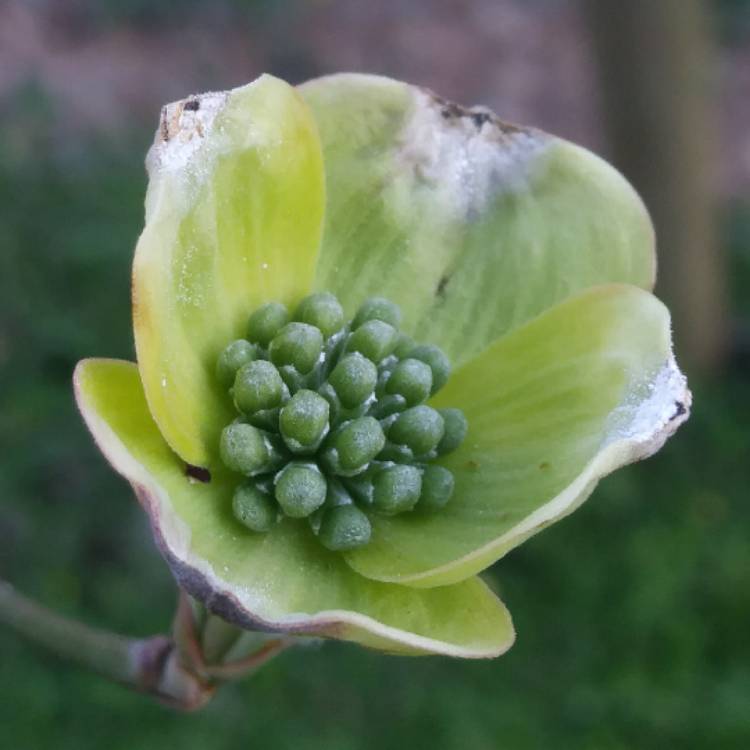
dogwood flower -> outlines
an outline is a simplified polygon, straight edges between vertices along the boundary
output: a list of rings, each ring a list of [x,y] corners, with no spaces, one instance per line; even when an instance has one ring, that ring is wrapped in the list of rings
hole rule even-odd
[[[537,130],[505,124],[486,108],[464,109],[418,87],[380,77],[346,74],[316,79],[296,89],[269,75],[232,91],[193,96],[165,107],[147,163],[150,175],[145,223],[133,264],[133,316],[137,363],[102,359],[83,360],[74,375],[81,414],[110,464],[131,483],[152,524],[155,538],[180,587],[214,613],[240,628],[342,639],[395,653],[487,657],[503,653],[515,635],[506,607],[477,575],[527,538],[578,508],[605,474],[656,451],[689,413],[690,394],[672,356],[668,311],[650,292],[655,276],[654,238],[647,212],[634,191],[614,169],[586,150]]]

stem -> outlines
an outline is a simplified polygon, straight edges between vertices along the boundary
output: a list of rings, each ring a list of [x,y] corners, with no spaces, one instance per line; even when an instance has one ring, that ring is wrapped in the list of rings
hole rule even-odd
[[[91,627],[60,615],[18,593],[9,583],[0,580],[0,624],[5,624],[24,637],[47,648],[61,656],[90,669],[107,678],[153,696],[175,707],[190,710],[200,707],[209,699],[214,689],[182,666],[178,658],[173,639],[160,635],[144,639],[134,639]]]
[[[272,634],[242,630],[207,612],[184,592],[180,590],[173,628],[176,645],[185,663],[189,663],[193,672],[209,682],[217,680],[226,681],[245,677],[273,658],[299,642],[294,636],[284,637]]]

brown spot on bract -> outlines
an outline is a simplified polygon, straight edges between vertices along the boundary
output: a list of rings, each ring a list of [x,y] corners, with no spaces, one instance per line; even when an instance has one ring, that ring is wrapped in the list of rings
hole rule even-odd
[[[162,140],[165,142],[169,141],[170,135],[169,131],[169,127],[166,108],[163,108],[161,114],[160,131]]]
[[[448,284],[451,278],[447,276],[442,276],[439,281],[436,290],[436,295],[441,296],[443,295]]]
[[[670,419],[670,420],[674,420],[682,416],[686,413],[687,409],[684,403],[680,401],[675,401],[675,411]]]
[[[441,114],[445,119],[449,119],[461,117],[463,114],[463,110],[459,105],[441,98],[436,98],[441,107]]]
[[[549,462],[544,461],[539,464],[539,469],[542,470],[546,470],[550,468],[550,466]]]
[[[198,111],[200,107],[200,99],[190,99],[185,102],[183,109],[187,111]]]
[[[446,120],[452,120],[462,118],[470,118],[475,126],[480,131],[485,123],[490,123],[504,134],[514,134],[524,132],[528,132],[528,128],[503,121],[491,111],[483,107],[465,107],[442,97],[429,90],[424,89],[425,93],[431,98],[440,109],[441,116]]]
[[[472,471],[475,471],[479,469],[480,465],[476,460],[470,459],[465,464],[466,468]]]

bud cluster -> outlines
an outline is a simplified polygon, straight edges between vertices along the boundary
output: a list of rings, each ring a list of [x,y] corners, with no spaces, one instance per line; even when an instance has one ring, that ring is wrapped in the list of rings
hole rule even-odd
[[[459,409],[435,409],[423,403],[447,382],[451,364],[438,346],[418,345],[399,330],[401,314],[396,304],[379,297],[366,300],[349,324],[335,295],[325,292],[307,296],[291,315],[284,305],[274,302],[261,306],[249,317],[246,338],[231,342],[217,359],[216,378],[229,393],[239,416],[222,431],[220,446],[221,459],[229,469],[247,477],[233,493],[234,516],[253,532],[267,532],[283,516],[306,520],[323,545],[332,550],[347,550],[367,544],[371,535],[370,513],[393,515],[410,511],[437,512],[451,499],[455,483],[451,471],[431,461],[459,447],[467,432],[467,422]]]

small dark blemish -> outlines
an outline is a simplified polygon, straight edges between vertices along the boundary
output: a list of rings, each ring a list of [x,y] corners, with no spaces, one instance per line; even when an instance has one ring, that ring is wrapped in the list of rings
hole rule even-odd
[[[437,285],[436,290],[436,296],[443,296],[446,288],[450,280],[450,277],[443,275],[440,279]]]
[[[474,460],[468,460],[465,465],[468,470],[474,471],[478,470],[480,466],[480,464]]]
[[[205,468],[192,465],[186,463],[185,470],[186,476],[202,483],[210,483],[211,479],[211,475],[209,470]]]
[[[471,118],[475,126],[480,130],[484,123],[488,122],[492,119],[489,113],[485,112],[475,112],[477,111],[471,113]]]
[[[546,470],[550,468],[550,466],[549,462],[544,461],[539,464],[539,469],[542,470]]]
[[[182,110],[191,111],[198,111],[200,108],[200,99],[188,99],[185,103]]]
[[[169,129],[167,118],[166,108],[162,111],[161,126],[161,134],[163,142],[168,142],[170,138]]]
[[[530,131],[526,128],[502,121],[492,112],[484,108],[472,108],[464,107],[441,97],[428,90],[424,90],[440,109],[441,116],[447,120],[462,118],[470,118],[479,131],[485,123],[490,123],[507,136]]]
[[[444,119],[449,119],[461,117],[465,114],[465,110],[463,108],[456,104],[447,100],[437,97],[436,100],[441,108],[441,114]]]
[[[675,401],[675,411],[670,420],[671,421],[676,419],[685,414],[686,414],[687,410],[683,402],[679,401]]]

